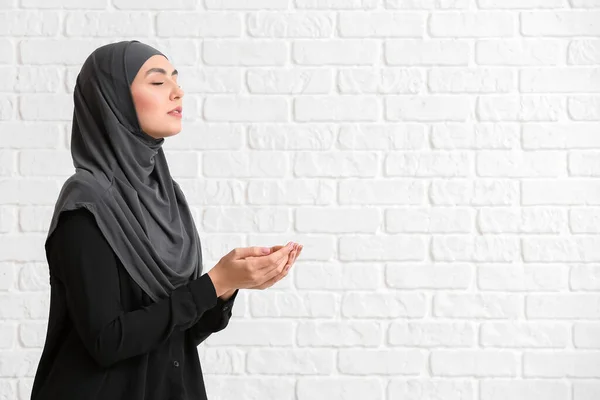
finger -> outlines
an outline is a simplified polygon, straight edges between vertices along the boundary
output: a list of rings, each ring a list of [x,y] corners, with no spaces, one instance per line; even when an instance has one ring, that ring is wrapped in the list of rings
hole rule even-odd
[[[276,246],[266,247],[263,249],[268,249],[269,251],[258,255],[258,256],[255,257],[264,257],[268,255],[272,254],[280,249],[284,247],[285,246],[277,245]],[[250,256],[248,257],[252,257],[254,256]],[[246,258],[248,258],[247,256]]]
[[[293,250],[289,257],[286,259],[282,260],[282,263],[278,263],[275,267],[270,270],[263,275],[263,279],[268,280],[275,278],[275,277],[284,273],[288,270],[291,265],[291,260],[293,259],[293,255],[296,251],[297,250]]]
[[[296,250],[294,253],[290,258],[284,269],[285,272],[289,271],[294,264],[297,257],[299,253],[299,250]]]
[[[294,249],[290,254],[288,258],[288,263],[293,264],[297,258],[300,252],[301,246],[298,244],[297,243]]]
[[[297,245],[290,255],[284,268],[284,272],[285,271],[289,270],[294,263],[298,256],[300,251],[300,245]]]
[[[285,267],[284,271],[289,271],[292,267],[294,264],[293,260],[292,262],[291,262],[287,265]]]
[[[271,254],[271,249],[267,247],[257,246],[251,247],[242,247],[234,249],[237,259],[243,259],[249,257],[261,257],[266,255]],[[265,252],[265,249],[269,250],[269,252]]]
[[[282,279],[286,276],[289,270],[289,266],[282,271],[282,272],[277,274],[263,283],[253,288],[260,289],[262,289],[273,286],[276,283]]]
[[[290,269],[291,269],[292,265],[291,263],[288,263],[280,273],[276,273],[271,277],[269,278],[264,282],[258,285],[248,288],[251,289],[263,289],[271,286],[277,282],[278,281],[284,278],[288,274]]]
[[[263,275],[263,279],[269,280],[278,275],[282,273],[285,269],[286,265],[288,261],[287,259],[283,259],[278,263],[271,269]]]
[[[284,276],[288,274],[291,269],[293,265],[293,261],[291,261],[285,266],[283,272],[282,270],[282,275]]]
[[[285,267],[288,267],[292,265],[295,261],[297,257],[299,250],[295,250],[291,255],[288,261],[288,265]]]
[[[269,286],[274,279],[275,278],[271,278],[260,284],[250,288],[251,289],[263,289]]]
[[[293,252],[294,254],[290,256],[290,260],[285,266],[281,273],[274,272],[272,277],[266,279],[266,281],[261,284],[248,288],[251,289],[262,289],[270,286],[287,275],[293,264],[293,263],[301,251],[303,246],[299,244]],[[284,247],[282,246],[273,246],[276,247]]]
[[[294,261],[298,258],[302,251],[302,247],[301,246],[296,256]]]
[[[257,269],[268,269],[271,265],[275,264],[275,270],[278,265],[279,267],[283,261],[288,259],[289,253],[293,250],[293,246],[286,245],[281,247],[280,249],[264,257],[265,262],[263,266]]]

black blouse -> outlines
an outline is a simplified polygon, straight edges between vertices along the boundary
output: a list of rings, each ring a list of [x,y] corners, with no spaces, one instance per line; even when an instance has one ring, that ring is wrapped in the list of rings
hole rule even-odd
[[[167,298],[154,302],[131,278],[101,232],[91,212],[82,208],[61,213],[58,225],[49,242],[49,258],[51,294],[48,328],[44,347],[34,380],[31,400],[121,400],[153,400],[186,399],[201,400],[207,398],[197,346],[213,333],[222,330],[228,325],[234,300],[239,290],[227,301],[218,298],[212,281],[206,273],[173,291]]]

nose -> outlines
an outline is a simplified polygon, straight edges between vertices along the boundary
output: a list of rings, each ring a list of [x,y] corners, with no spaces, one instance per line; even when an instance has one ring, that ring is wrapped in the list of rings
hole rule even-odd
[[[179,98],[183,97],[184,93],[183,88],[182,90],[180,86],[176,86],[172,92],[171,96],[172,100],[174,98]]]

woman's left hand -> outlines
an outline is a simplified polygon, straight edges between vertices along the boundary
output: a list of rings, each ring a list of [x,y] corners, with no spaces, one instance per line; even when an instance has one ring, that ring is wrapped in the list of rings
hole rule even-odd
[[[296,243],[296,246],[290,253],[287,264],[285,266],[282,272],[278,275],[260,285],[255,286],[248,289],[259,289],[261,290],[271,286],[286,276],[288,272],[300,254],[304,246]],[[275,252],[284,247],[279,245],[271,247],[271,253]]]

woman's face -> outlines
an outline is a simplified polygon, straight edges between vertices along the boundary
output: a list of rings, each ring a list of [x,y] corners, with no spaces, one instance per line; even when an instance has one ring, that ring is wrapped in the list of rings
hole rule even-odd
[[[182,125],[181,114],[168,113],[177,107],[182,107],[182,98],[184,93],[177,82],[178,74],[169,61],[163,55],[153,55],[143,64],[133,81],[130,88],[141,129],[150,136],[158,139],[175,135],[181,131]]]

